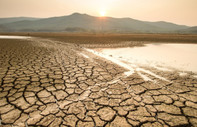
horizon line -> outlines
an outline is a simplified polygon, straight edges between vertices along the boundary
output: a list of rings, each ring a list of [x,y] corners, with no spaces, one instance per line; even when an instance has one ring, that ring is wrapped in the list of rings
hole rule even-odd
[[[20,16],[6,17],[0,17],[0,19],[7,18],[35,18],[42,19],[53,18],[57,17],[70,16],[74,14],[89,15],[87,16],[97,17],[98,18],[102,16],[99,16],[92,15],[85,13],[73,12],[73,13],[65,15],[52,16],[46,17],[38,17],[24,16]],[[159,20],[158,20],[154,21],[156,20],[152,21],[142,20],[129,17],[117,17],[105,16],[103,17],[110,18],[122,19],[127,18],[132,19],[145,22],[163,22],[170,23],[178,25],[182,25],[190,27],[194,27],[197,26],[197,25],[191,25],[181,24],[169,21]]]

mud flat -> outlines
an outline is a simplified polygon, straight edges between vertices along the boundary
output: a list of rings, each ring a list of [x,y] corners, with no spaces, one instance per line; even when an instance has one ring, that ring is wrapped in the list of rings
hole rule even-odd
[[[125,127],[136,126],[143,126],[147,127],[154,126],[160,127],[167,126],[197,126],[197,79],[190,75],[182,76],[176,71],[163,71],[150,67],[139,66],[132,70],[136,65],[127,66],[127,62],[121,61],[116,65],[117,59],[110,56],[102,55],[93,49],[90,49],[78,43],[67,43],[66,41],[54,40],[43,38],[33,37],[26,39],[0,39],[0,126],[4,127],[19,126],[17,127],[42,126],[49,126],[53,127],[60,126],[77,126],[81,127],[86,126],[90,127],[99,126],[121,126]]]

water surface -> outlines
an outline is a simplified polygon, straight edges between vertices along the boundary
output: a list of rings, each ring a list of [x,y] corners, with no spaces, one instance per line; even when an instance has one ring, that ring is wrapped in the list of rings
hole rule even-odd
[[[0,39],[27,39],[32,37],[24,36],[10,36],[4,35],[0,35]]]
[[[157,43],[153,44],[147,44],[143,47],[139,47],[129,48],[131,47],[125,48],[105,49],[100,50],[103,54],[108,55],[127,62],[130,63],[135,64],[146,65],[150,66],[161,67],[172,68],[185,71],[191,71],[196,73],[197,71],[197,44],[160,44]]]

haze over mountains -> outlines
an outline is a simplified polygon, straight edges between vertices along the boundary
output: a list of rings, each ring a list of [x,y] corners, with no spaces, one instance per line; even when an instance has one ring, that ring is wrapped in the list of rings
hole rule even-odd
[[[184,25],[178,25],[173,23],[161,21],[157,22],[152,22],[136,20],[131,18],[124,18],[102,17],[97,17],[88,15],[86,14],[74,13],[71,15],[58,17],[44,18],[30,18],[26,17],[10,18],[0,18],[0,32],[97,32],[118,33],[197,33],[197,27],[191,27]]]

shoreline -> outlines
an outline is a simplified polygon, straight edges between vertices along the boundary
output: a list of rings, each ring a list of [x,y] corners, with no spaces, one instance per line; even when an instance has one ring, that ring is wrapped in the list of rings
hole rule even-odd
[[[197,74],[196,72],[184,70],[171,67],[162,66],[158,65],[154,65],[154,66],[146,64],[132,63],[128,61],[121,58],[114,57],[110,55],[104,54],[102,52],[103,48],[99,48],[89,49],[86,48],[85,50],[91,53],[108,61],[110,61],[114,64],[118,65],[128,70],[129,74],[128,76],[132,75],[135,72],[141,72],[139,71],[145,72],[145,73],[153,76],[157,78],[163,79],[167,81],[167,79],[165,79],[170,77],[168,76],[164,78],[153,73],[152,70],[155,70],[157,74],[158,73],[161,72],[165,74],[170,73],[175,73],[179,75],[181,77],[186,77],[197,78]],[[145,80],[148,78],[141,74],[141,77]],[[88,59],[88,53],[86,54],[85,55]],[[146,69],[146,67],[148,69],[148,73]],[[127,73],[126,71],[125,73]]]
[[[136,64],[146,66],[156,66],[154,67],[160,66],[166,68],[175,68],[172,70],[177,70],[190,72],[197,73],[197,69],[196,67],[197,61],[195,60],[197,51],[197,45],[195,44],[184,44],[154,43],[150,43],[148,44],[144,44],[144,46],[126,47],[98,48],[94,48],[95,51],[99,52],[104,55],[109,56],[120,61],[124,61],[129,63],[127,64]]]

